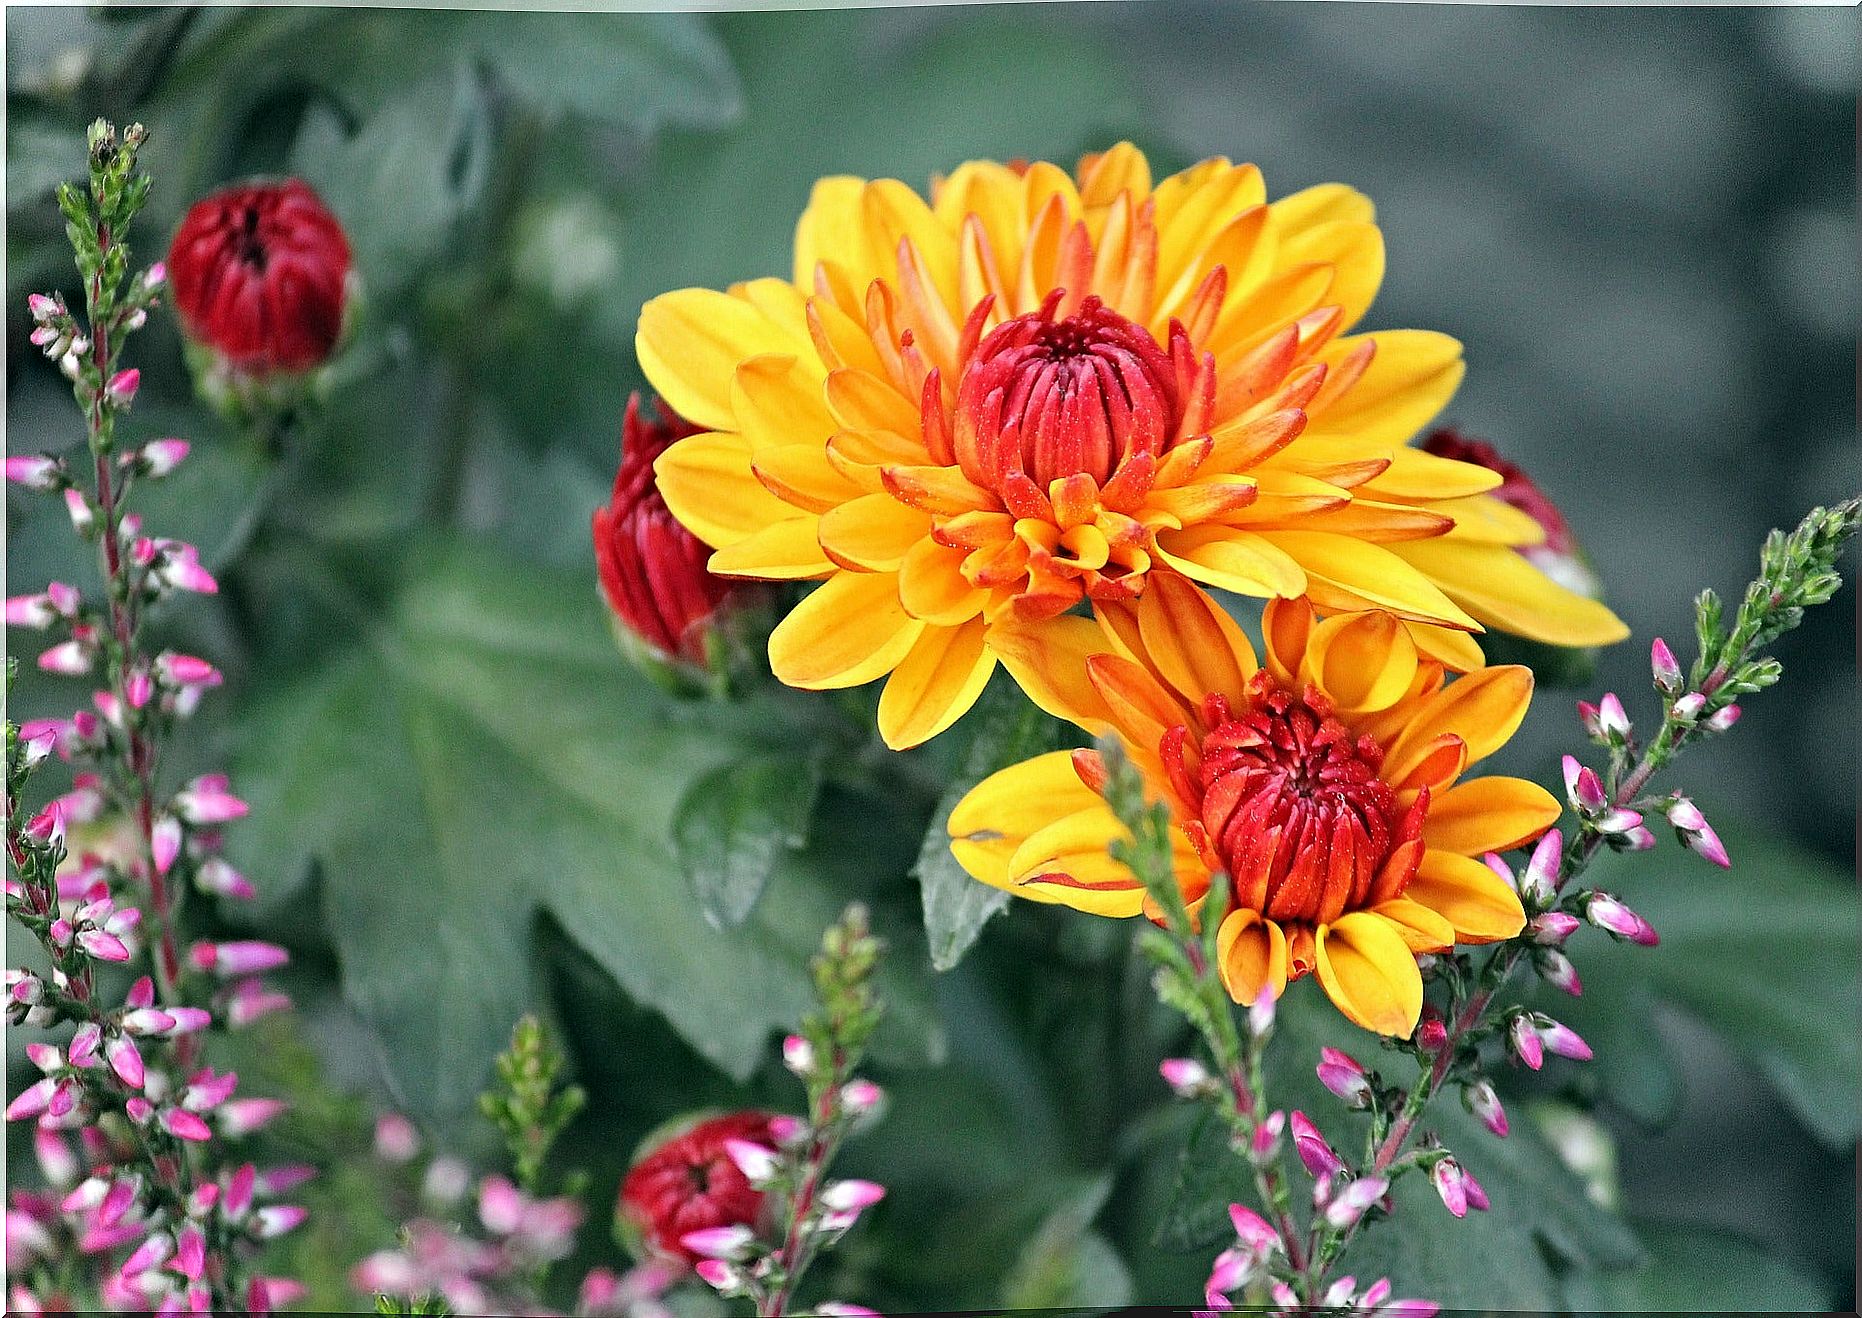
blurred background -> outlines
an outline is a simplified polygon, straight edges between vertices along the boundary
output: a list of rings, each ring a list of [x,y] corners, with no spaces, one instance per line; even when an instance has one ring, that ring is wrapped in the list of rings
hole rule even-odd
[[[24,293],[71,283],[51,185],[82,168],[82,125],[97,114],[147,122],[156,192],[136,242],[153,257],[190,200],[235,176],[294,173],[313,183],[352,234],[365,302],[306,452],[272,455],[195,404],[167,318],[144,335],[138,427],[201,441],[154,518],[201,545],[230,589],[169,619],[177,645],[225,658],[231,696],[193,731],[203,764],[233,754],[257,806],[243,866],[266,888],[258,925],[296,950],[304,1031],[271,1050],[327,1091],[299,1150],[346,1163],[328,1183],[365,1193],[358,1116],[392,1101],[462,1148],[476,1137],[462,1114],[517,1006],[552,1003],[594,1097],[579,1144],[614,1164],[640,1133],[682,1107],[785,1096],[764,1020],[692,994],[734,987],[695,950],[642,970],[647,944],[714,938],[670,892],[680,876],[633,873],[610,940],[582,931],[599,875],[516,884],[464,844],[470,812],[359,839],[334,806],[404,801],[395,732],[471,774],[479,809],[548,833],[569,811],[510,748],[531,740],[601,779],[617,727],[611,705],[649,699],[605,649],[536,692],[490,627],[600,630],[586,522],[612,478],[639,304],[664,289],[788,271],[790,231],[815,177],[834,171],[924,181],[970,156],[1061,160],[1129,137],[1162,173],[1215,153],[1260,164],[1272,195],[1339,179],[1377,201],[1389,271],[1367,325],[1439,328],[1466,343],[1469,377],[1445,418],[1522,463],[1565,511],[1636,639],[1603,656],[1580,692],[1547,691],[1507,758],[1544,781],[1579,734],[1570,700],[1614,688],[1645,713],[1647,638],[1665,634],[1688,659],[1694,591],[1741,589],[1764,531],[1856,490],[1856,11],[1399,5],[1088,3],[687,16],[332,10],[7,10],[8,451],[57,449],[82,439],[64,382],[25,342]],[[1598,1047],[1600,1065],[1518,1088],[1558,1166],[1500,1169],[1555,1201],[1512,1231],[1432,1225],[1379,1261],[1441,1300],[1522,1308],[1820,1308],[1854,1304],[1857,964],[1854,590],[1781,645],[1786,682],[1680,773],[1735,855],[1729,878],[1670,846],[1626,872],[1623,891],[1669,938],[1658,952],[1595,949],[1583,1003],[1553,1005]],[[892,927],[902,1024],[888,1062],[896,1111],[849,1159],[898,1187],[881,1216],[838,1257],[847,1297],[899,1308],[1185,1300],[1209,1255],[1155,1248],[1184,1132],[1150,1069],[1168,1042],[1119,931],[1015,909],[948,975],[927,965],[910,868],[932,801],[861,811],[855,793],[824,805],[823,843],[778,880],[753,941],[772,1001],[790,1001],[798,953],[838,901],[863,893]],[[8,493],[8,592],[76,571],[68,534]],[[479,715],[467,742],[411,677],[382,724],[370,665],[439,656]],[[303,1247],[326,1256],[319,1307],[332,1307],[368,1219]],[[629,863],[593,825],[555,851],[610,871]],[[73,694],[31,674],[12,717],[68,712]],[[515,733],[486,710],[535,698],[534,724]],[[696,736],[694,716],[652,708],[646,723]],[[1446,1279],[1436,1250],[1484,1260]]]

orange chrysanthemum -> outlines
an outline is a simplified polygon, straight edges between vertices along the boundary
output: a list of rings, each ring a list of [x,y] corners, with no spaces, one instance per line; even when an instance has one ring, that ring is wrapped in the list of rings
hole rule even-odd
[[[1161,575],[1135,604],[1107,604],[1098,619],[1066,618],[1070,650],[1093,655],[1034,692],[1044,706],[1095,733],[1114,732],[1156,798],[1173,811],[1177,878],[1193,909],[1205,899],[1214,871],[1229,874],[1234,892],[1218,931],[1221,975],[1237,1002],[1311,972],[1348,1019],[1383,1034],[1406,1035],[1415,1028],[1423,995],[1415,954],[1511,937],[1522,929],[1525,915],[1514,891],[1475,856],[1535,839],[1558,818],[1558,801],[1532,782],[1497,775],[1462,781],[1468,767],[1502,746],[1522,721],[1534,683],[1526,667],[1491,667],[1449,680],[1442,664],[1421,654],[1402,622],[1381,610],[1318,619],[1307,601],[1274,601],[1265,610],[1265,666],[1233,619],[1185,580]],[[1107,851],[1126,832],[1100,795],[1106,772],[1097,752],[1063,750],[992,774],[961,801],[948,821],[954,854],[973,877],[1022,896],[1112,917],[1146,912],[1148,896],[1133,874]]]
[[[1258,597],[1308,596],[1325,611],[1385,608],[1410,622],[1425,650],[1458,670],[1481,662],[1469,635],[1484,623],[1557,644],[1599,644],[1626,634],[1608,609],[1554,585],[1511,549],[1542,538],[1539,525],[1488,495],[1497,474],[1404,446],[1450,397],[1462,373],[1459,344],[1444,335],[1407,330],[1349,337],[1381,282],[1384,249],[1368,200],[1345,186],[1322,185],[1269,204],[1259,170],[1213,159],[1154,185],[1143,154],[1127,144],[1064,169],[968,162],[935,186],[929,203],[897,180],[822,179],[797,227],[794,278],[668,293],[643,308],[636,347],[648,378],[675,409],[709,432],[679,442],[658,461],[659,485],[675,515],[714,548],[714,573],[823,582],[772,634],[770,660],[779,679],[801,688],[853,687],[890,674],[878,715],[885,740],[902,748],[937,734],[972,704],[999,658],[1003,633],[1043,627],[1084,600],[1097,610],[1131,601],[1161,572]]]

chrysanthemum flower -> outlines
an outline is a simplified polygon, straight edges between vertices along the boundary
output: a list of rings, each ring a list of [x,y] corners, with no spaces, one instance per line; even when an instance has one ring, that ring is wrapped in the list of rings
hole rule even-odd
[[[1458,669],[1481,661],[1468,633],[1488,622],[1556,644],[1597,644],[1625,634],[1608,609],[1554,586],[1510,550],[1541,538],[1539,525],[1489,496],[1497,474],[1404,446],[1449,398],[1462,374],[1459,344],[1440,334],[1409,330],[1352,336],[1383,275],[1383,243],[1367,198],[1330,184],[1269,203],[1257,168],[1212,159],[1154,185],[1144,156],[1127,143],[1066,170],[971,161],[937,183],[928,202],[898,180],[822,179],[796,230],[794,278],[668,293],[643,308],[636,347],[647,377],[678,411],[709,431],[676,444],[657,464],[668,505],[716,551],[714,572],[823,583],[771,635],[770,660],[779,679],[802,688],[850,687],[890,675],[878,712],[884,739],[901,748],[937,734],[973,703],[998,660],[1000,632],[1042,626],[1085,600],[1098,609],[1131,601],[1162,571],[1259,598],[1309,595],[1322,610],[1388,609],[1419,626],[1418,643]]]
[[[1319,619],[1307,601],[1272,601],[1264,615],[1265,666],[1232,618],[1181,577],[1159,576],[1136,603],[1106,605],[1099,622],[1069,618],[1071,649],[1099,651],[1076,669],[1061,667],[1032,693],[1043,706],[1098,734],[1114,732],[1155,798],[1167,802],[1174,816],[1176,877],[1193,910],[1202,904],[1216,870],[1232,876],[1232,902],[1219,916],[1220,973],[1233,998],[1244,1003],[1312,971],[1347,1018],[1381,1034],[1408,1035],[1415,1027],[1423,998],[1415,954],[1512,937],[1525,919],[1516,893],[1475,856],[1513,847],[1541,834],[1559,816],[1559,802],[1534,783],[1507,777],[1464,778],[1469,767],[1505,744],[1525,715],[1532,689],[1531,670],[1515,666],[1482,668],[1452,681],[1395,616],[1374,610]],[[959,803],[948,821],[954,854],[970,875],[1021,896],[1119,918],[1150,910],[1143,886],[1107,849],[1125,831],[1100,795],[1106,770],[1096,751],[1061,751],[1011,766],[987,778]]]

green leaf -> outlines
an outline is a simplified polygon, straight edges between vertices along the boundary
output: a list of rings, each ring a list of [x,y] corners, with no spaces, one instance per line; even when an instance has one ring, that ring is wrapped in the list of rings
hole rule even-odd
[[[1111,1176],[1102,1174],[1053,1210],[1029,1238],[1003,1286],[1002,1305],[1009,1309],[1061,1309],[1084,1306],[1120,1306],[1130,1301],[1131,1276],[1109,1242],[1089,1228],[1107,1201],[1111,1190]]]
[[[1028,701],[1011,683],[994,682],[965,720],[976,729],[958,774],[939,800],[912,871],[920,883],[925,923],[934,968],[947,972],[960,962],[987,921],[1007,905],[1011,894],[974,879],[960,866],[951,852],[947,825],[951,812],[968,791],[990,774],[1006,766],[1056,748],[1061,734],[1058,722]]]
[[[532,927],[545,911],[635,1000],[658,1011],[708,1060],[741,1079],[758,1065],[770,1034],[799,1016],[811,1000],[803,960],[846,897],[797,880],[793,901],[764,904],[756,920],[722,934],[706,925],[675,862],[669,834],[677,803],[693,781],[737,756],[769,749],[745,743],[743,731],[769,722],[739,707],[723,720],[664,699],[617,657],[586,574],[515,567],[480,550],[455,547],[413,551],[404,587],[364,629],[363,647],[262,696],[248,713],[233,773],[254,807],[251,822],[231,834],[265,898],[261,914],[285,907],[293,878],[317,864],[326,934],[341,963],[345,996],[377,1033],[388,1078],[404,1104],[430,1113],[464,1112],[516,1017],[532,1004]],[[897,985],[885,990],[921,1056],[938,1048],[923,997]]]
[[[1622,897],[1655,926],[1663,941],[1655,948],[1611,944],[1594,932],[1574,950],[1587,990],[1579,1000],[1560,998],[1554,1012],[1593,1043],[1612,1041],[1600,1081],[1636,1115],[1662,1119],[1673,1109],[1673,1082],[1649,1004],[1667,1004],[1705,1023],[1758,1068],[1811,1131],[1835,1148],[1851,1144],[1862,1130],[1856,1099],[1862,1050],[1853,1026],[1862,1006],[1855,955],[1859,899],[1852,879],[1831,862],[1780,838],[1735,823],[1718,826],[1735,866],[1724,872],[1666,842],[1656,855],[1602,857],[1587,880]],[[1664,1078],[1633,1074],[1640,1069]]]
[[[1568,1289],[1569,1307],[1583,1311],[1694,1312],[1822,1312],[1832,1307],[1837,1297],[1833,1286],[1807,1266],[1741,1237],[1699,1225],[1638,1219],[1635,1228],[1649,1246],[1648,1259],[1638,1268],[1586,1275]]]
[[[697,780],[680,801],[673,825],[674,842],[681,867],[692,884],[706,917],[717,929],[741,925],[754,907],[783,852],[804,846],[822,778],[820,759],[810,756],[798,764],[788,758],[753,758],[733,761]]]
[[[1253,1177],[1245,1161],[1230,1150],[1226,1125],[1210,1110],[1199,1112],[1181,1153],[1170,1201],[1153,1234],[1155,1247],[1172,1252],[1192,1252],[1215,1244],[1233,1231],[1227,1211],[1230,1203],[1254,1204]]]

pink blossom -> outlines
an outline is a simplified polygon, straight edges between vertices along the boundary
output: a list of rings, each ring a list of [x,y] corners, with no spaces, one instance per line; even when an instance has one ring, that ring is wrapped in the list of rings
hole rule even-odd
[[[138,392],[140,381],[140,373],[138,369],[130,368],[119,371],[110,378],[105,388],[105,398],[110,404],[121,407],[130,404]]]
[[[1481,1079],[1463,1088],[1463,1097],[1471,1112],[1495,1135],[1503,1138],[1508,1134],[1509,1124],[1504,1110],[1491,1084]]]
[[[1371,1099],[1371,1090],[1364,1069],[1355,1059],[1335,1048],[1325,1047],[1322,1051],[1322,1059],[1317,1068],[1318,1078],[1326,1088],[1353,1108],[1360,1108],[1368,1105]]]
[[[1644,919],[1614,897],[1602,892],[1593,893],[1585,907],[1586,918],[1593,924],[1617,936],[1644,946],[1653,946],[1659,943],[1659,935]]]
[[[1291,1113],[1288,1124],[1296,1152],[1308,1172],[1316,1178],[1328,1177],[1342,1171],[1345,1165],[1304,1112],[1296,1111]]]
[[[1657,637],[1651,643],[1651,669],[1656,687],[1665,695],[1673,697],[1682,688],[1682,670],[1672,650],[1662,638]]]
[[[1211,1077],[1206,1067],[1196,1060],[1188,1058],[1169,1058],[1160,1063],[1159,1071],[1168,1086],[1181,1098],[1197,1097],[1211,1083]]]
[[[59,464],[55,459],[42,455],[22,455],[6,457],[4,468],[6,481],[30,490],[45,491],[57,488],[59,481]]]
[[[274,944],[252,940],[236,940],[221,943],[197,942],[189,950],[189,961],[195,968],[227,978],[258,973],[278,968],[289,962],[288,950]]]

